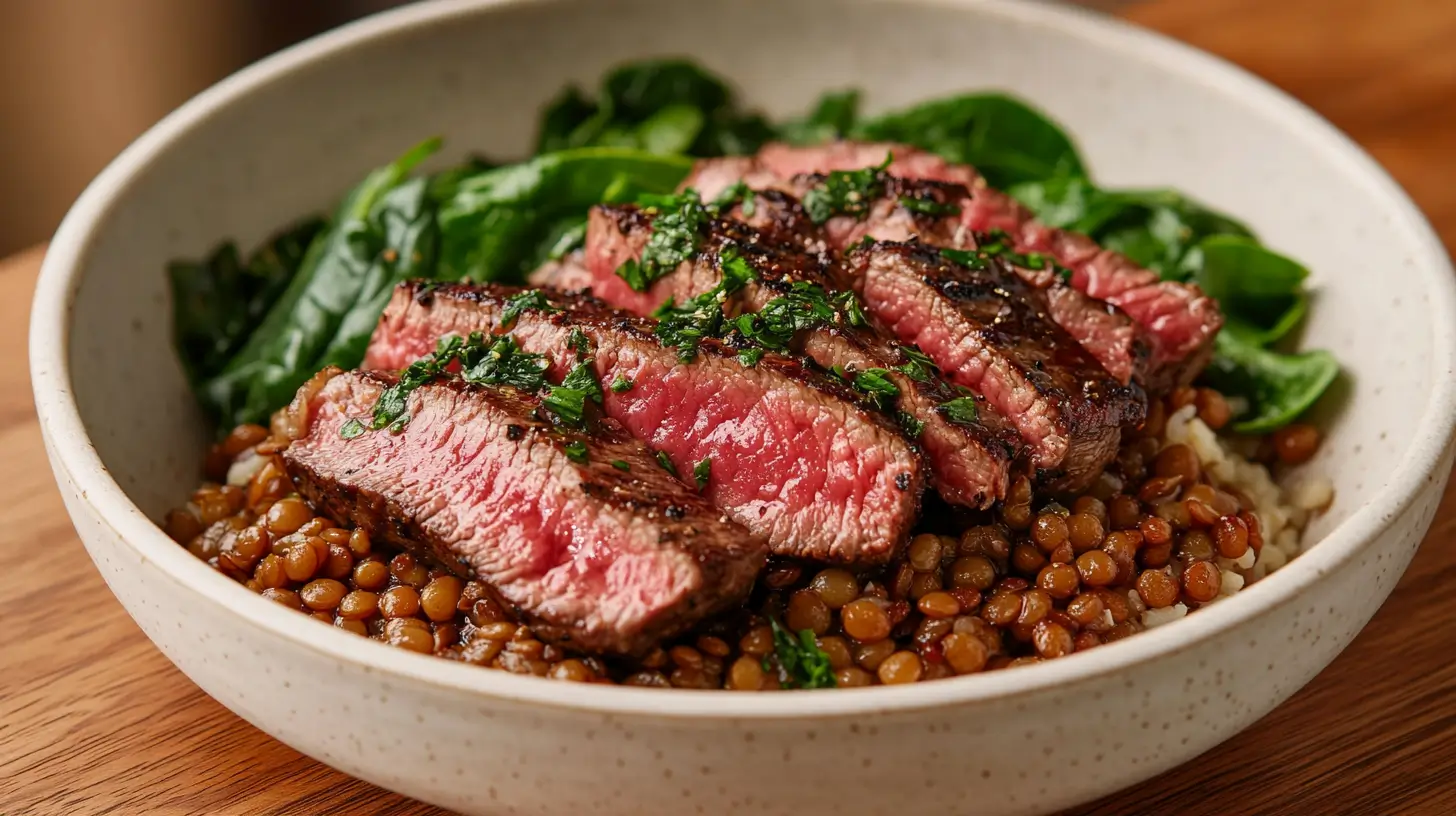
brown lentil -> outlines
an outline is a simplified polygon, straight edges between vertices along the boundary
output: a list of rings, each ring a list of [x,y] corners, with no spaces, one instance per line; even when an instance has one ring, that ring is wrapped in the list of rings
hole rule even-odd
[[[846,634],[862,643],[870,643],[886,639],[890,635],[891,623],[889,617],[879,604],[870,599],[860,599],[844,606],[841,612],[841,624]]]
[[[924,668],[919,656],[913,652],[907,651],[900,651],[892,654],[881,662],[876,671],[880,682],[887,685],[918,682],[921,678]]]
[[[817,573],[809,586],[830,609],[838,610],[858,596],[859,592],[859,583],[851,573],[844,569],[830,568]]]
[[[1247,525],[1240,517],[1227,515],[1218,519],[1215,525],[1214,534],[1217,551],[1220,556],[1230,559],[1238,559],[1245,555],[1249,548],[1249,530]]]
[[[950,618],[958,615],[961,609],[961,605],[957,598],[946,592],[937,591],[926,594],[918,600],[917,607],[921,613],[930,618]]]
[[[1137,578],[1137,593],[1148,607],[1156,609],[1172,606],[1177,601],[1179,588],[1176,580],[1163,571],[1150,569],[1142,572]]]
[[[413,587],[406,585],[400,585],[391,588],[379,596],[379,606],[380,612],[386,619],[395,619],[412,617],[419,613],[421,607],[419,594]]]
[[[1218,568],[1208,561],[1198,561],[1189,566],[1182,574],[1183,589],[1189,598],[1199,603],[1206,603],[1215,599],[1220,592],[1222,579]]]
[[[1076,593],[1079,587],[1079,574],[1077,569],[1067,564],[1051,564],[1042,569],[1038,575],[1037,586],[1054,599],[1063,600],[1069,598]]]

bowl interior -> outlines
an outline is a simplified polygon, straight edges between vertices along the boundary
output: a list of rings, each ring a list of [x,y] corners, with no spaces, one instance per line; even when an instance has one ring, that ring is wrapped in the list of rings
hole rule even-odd
[[[427,135],[447,137],[446,162],[473,150],[508,158],[527,152],[538,108],[569,81],[591,85],[609,65],[645,55],[687,54],[732,78],[751,102],[778,116],[803,110],[823,89],[861,86],[872,110],[966,89],[1006,89],[1032,100],[1075,133],[1098,179],[1109,184],[1177,187],[1250,223],[1269,244],[1309,264],[1317,294],[1305,332],[1306,345],[1330,349],[1345,365],[1346,381],[1320,408],[1330,438],[1312,467],[1333,477],[1337,503],[1310,531],[1316,539],[1340,523],[1385,482],[1409,454],[1448,355],[1436,316],[1447,300],[1430,294],[1441,262],[1424,230],[1381,177],[1303,113],[1183,55],[1182,49],[1154,42],[1130,49],[1116,26],[1074,27],[1074,19],[1013,3],[889,2],[828,3],[811,0],[749,0],[715,4],[641,0],[612,3],[564,2],[445,4],[386,37],[372,21],[353,28],[353,45],[312,60],[315,44],[279,57],[270,67],[235,77],[196,102],[206,114],[144,137],[166,149],[139,157],[84,246],[67,335],[71,382],[82,420],[103,464],[137,506],[154,519],[184,498],[196,482],[201,451],[210,432],[193,403],[170,345],[170,310],[163,269],[172,257],[201,255],[227,236],[248,247],[293,218],[323,208],[366,172]]]

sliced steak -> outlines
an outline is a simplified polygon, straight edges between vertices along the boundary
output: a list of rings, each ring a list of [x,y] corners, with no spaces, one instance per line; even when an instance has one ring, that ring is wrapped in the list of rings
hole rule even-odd
[[[826,369],[843,371],[849,376],[880,368],[899,392],[887,405],[901,417],[902,430],[923,448],[929,461],[933,484],[947,502],[983,508],[1004,496],[1014,450],[1020,447],[1016,433],[1003,423],[994,430],[980,421],[952,420],[939,407],[959,396],[932,370],[922,371],[892,337],[876,325],[854,326],[838,321],[801,332],[791,347]],[[806,251],[794,230],[802,226],[784,201],[781,208],[765,208],[755,213],[788,212],[788,218],[768,218],[762,231],[738,221],[715,219],[707,223],[698,252],[648,290],[652,296],[684,301],[715,288],[721,280],[720,257],[730,248],[746,260],[758,276],[722,306],[732,315],[759,312],[777,298],[794,296],[796,285],[811,284],[830,294],[847,287],[841,273],[821,256]],[[653,218],[635,207],[597,207],[591,215],[586,247],[592,291],[616,306],[647,315],[655,304],[624,286],[616,271],[627,258],[639,258],[653,230]],[[996,424],[1000,417],[988,417],[987,423]]]
[[[747,596],[766,557],[767,546],[660,469],[649,450],[609,421],[593,434],[564,432],[538,418],[538,401],[512,390],[470,386],[453,379],[422,385],[407,397],[410,420],[401,432],[373,431],[346,438],[340,433],[349,419],[368,418],[380,393],[397,380],[380,372],[348,372],[335,375],[309,400],[306,432],[282,454],[302,494],[331,517],[453,567],[463,566],[533,623],[539,634],[577,649],[599,653],[638,654],[714,613],[737,605]],[[586,451],[568,453],[568,443]]]
[[[1041,255],[1014,253],[1007,236],[974,232],[961,217],[972,201],[965,187],[951,183],[886,177],[882,193],[868,203],[862,216],[844,215],[829,218],[818,232],[824,248],[839,253],[867,239],[896,242],[914,240],[942,247],[967,250],[1000,248],[998,252],[1025,282],[1045,292],[1050,316],[1097,359],[1113,376],[1125,384],[1136,378],[1141,384],[1161,379],[1151,362],[1151,337],[1120,308],[1081,293],[1053,271],[1051,262]],[[754,223],[798,223],[810,221],[792,193],[801,196],[823,183],[823,175],[800,175],[781,183],[781,188],[755,197],[750,221]]]
[[[1121,427],[1141,423],[1147,404],[1140,387],[1119,383],[1048,316],[1044,293],[1028,285],[995,258],[969,267],[946,259],[939,249],[916,243],[873,243],[852,249],[847,261],[856,274],[866,308],[891,327],[901,341],[919,346],[954,383],[979,393],[1019,430],[1044,481],[1069,490],[1082,488],[1116,455]]]
[[[1012,197],[989,187],[973,169],[906,146],[844,142],[812,147],[768,144],[753,161],[738,158],[728,165],[712,159],[699,162],[684,184],[698,188],[708,198],[735,183],[734,172],[751,185],[782,188],[790,192],[803,192],[789,181],[795,176],[876,166],[892,155],[889,176],[961,185],[970,192],[970,200],[961,209],[957,222],[972,232],[1006,231],[1018,252],[1044,252],[1072,272],[1070,285],[1089,298],[1116,306],[1144,329],[1150,342],[1151,361],[1144,372],[1147,386],[1158,389],[1192,380],[1211,356],[1213,339],[1223,322],[1216,304],[1195,285],[1165,281],[1120,254],[1103,249],[1087,237],[1042,225]],[[904,239],[905,220],[889,219],[876,225],[875,236],[890,240]],[[923,234],[919,236],[928,243],[942,239]]]
[[[577,332],[592,348],[593,367],[604,392],[602,411],[668,459],[680,475],[692,480],[695,467],[707,459],[710,474],[704,492],[726,515],[767,539],[774,553],[829,561],[873,563],[886,561],[906,539],[916,518],[925,475],[919,455],[889,420],[856,404],[852,391],[788,358],[768,354],[753,368],[742,366],[734,351],[715,341],[704,341],[695,361],[684,363],[653,334],[651,322],[624,314],[588,298],[552,294],[549,309],[527,308],[509,327],[524,350],[545,355],[557,379],[578,361],[573,341]],[[364,364],[370,368],[397,369],[430,352],[441,335],[501,331],[503,313],[518,290],[494,286],[448,285],[426,291],[421,284],[405,284],[396,292],[373,336]]]

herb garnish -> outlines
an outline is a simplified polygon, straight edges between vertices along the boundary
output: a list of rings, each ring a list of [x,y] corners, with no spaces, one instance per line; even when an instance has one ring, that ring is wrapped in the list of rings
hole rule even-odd
[[[924,431],[925,423],[909,413],[901,411],[896,414],[897,421],[908,436],[913,439],[918,439]]]
[[[740,364],[746,367],[755,367],[761,359],[765,352],[762,348],[747,348],[739,351],[738,356],[738,360]]]
[[[588,453],[586,444],[579,440],[574,440],[563,445],[563,450],[570,460],[579,463],[588,463]]]
[[[631,469],[631,464],[623,460],[613,460],[609,463],[615,468],[629,473]]]
[[[685,364],[695,359],[702,339],[722,337],[726,323],[722,308],[728,297],[744,287],[754,275],[753,268],[730,246],[720,256],[721,279],[715,287],[677,306],[670,298],[652,314],[659,320],[653,331],[666,346],[678,348],[678,359]]]
[[[679,476],[677,469],[665,452],[661,451],[655,451],[655,458],[661,467],[675,477]]]
[[[934,362],[926,355],[914,346],[901,346],[900,350],[908,361],[896,368],[917,382],[929,382],[937,368]]]
[[[569,338],[569,345],[575,352],[579,360],[592,355],[592,345],[590,339],[579,329],[573,328]]]
[[[937,217],[960,214],[961,208],[954,204],[943,203],[927,198],[918,198],[907,196],[902,196],[897,200],[900,206],[913,213]]]
[[[815,689],[836,687],[836,680],[828,656],[818,645],[812,630],[806,629],[799,631],[797,639],[774,618],[770,617],[775,651],[781,670],[780,685],[785,688]]]
[[[742,201],[741,213],[746,218],[752,218],[755,208],[755,194],[742,179],[723,190],[721,194],[708,206],[715,216],[726,211]]]
[[[603,393],[593,371],[592,361],[584,361],[577,364],[564,378],[560,385],[549,387],[546,395],[542,400],[542,406],[553,415],[555,421],[560,424],[578,428],[583,426],[588,398],[600,404],[603,397]]]
[[[696,486],[699,491],[703,490],[707,485],[709,481],[711,468],[711,457],[706,457],[694,465],[693,471],[693,476]]]
[[[512,336],[505,336],[494,339],[489,346],[485,346],[483,336],[479,333],[472,333],[458,353],[461,364],[461,378],[468,383],[486,385],[507,385],[527,393],[535,393],[545,385],[544,372],[547,366],[543,355],[523,352]]]
[[[513,296],[507,300],[501,315],[500,326],[505,330],[509,330],[522,312],[528,309],[541,310],[552,312],[561,311],[547,301],[545,294],[540,289],[532,289]]]
[[[877,407],[883,408],[892,400],[899,396],[899,389],[888,377],[889,371],[882,368],[871,368],[858,373],[851,382],[852,386],[857,390],[866,394]]]
[[[618,374],[610,385],[610,390],[615,393],[623,393],[632,389],[634,385],[633,380],[622,375]]]
[[[762,347],[777,351],[785,351],[797,332],[829,324],[834,320],[836,313],[825,290],[820,285],[797,280],[791,284],[788,291],[770,300],[757,313],[743,314],[736,319],[735,326],[744,337]]]
[[[833,171],[824,175],[823,181],[806,192],[802,200],[806,213],[815,224],[822,224],[837,215],[849,215],[860,219],[867,213],[870,203],[883,193],[885,185],[885,172],[894,157],[887,152],[886,158],[878,165],[850,171]]]
[[[341,426],[340,431],[340,436],[346,440],[355,438],[364,433],[366,429],[362,422],[358,419],[350,419]]]
[[[466,342],[457,335],[449,335],[439,339],[435,352],[412,363],[402,371],[397,382],[385,389],[376,400],[369,429],[378,430],[406,420],[407,396],[414,390],[439,375],[464,346]]]
[[[1039,252],[1016,253],[1010,238],[1003,230],[993,230],[986,234],[987,240],[973,250],[941,249],[941,256],[974,270],[981,270],[986,268],[988,260],[994,258],[1013,266],[1026,269],[1042,271],[1050,269],[1065,282],[1070,282],[1072,274],[1070,270],[1056,263],[1052,257]]]
[[[657,280],[669,273],[697,251],[700,239],[699,232],[709,215],[696,190],[688,189],[679,195],[644,198],[647,212],[662,211],[654,220],[652,233],[643,249],[640,260],[630,258],[615,271],[634,291],[644,292]]]
[[[966,396],[947,401],[939,406],[939,411],[952,421],[964,424],[971,424],[978,421],[979,412],[975,397]]]
[[[868,321],[863,311],[861,303],[855,293],[851,291],[844,291],[833,296],[832,301],[843,316],[848,325],[855,327],[862,327],[867,325]]]

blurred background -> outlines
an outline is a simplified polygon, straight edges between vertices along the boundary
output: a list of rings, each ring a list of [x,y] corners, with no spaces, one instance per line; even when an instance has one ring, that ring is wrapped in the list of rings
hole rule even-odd
[[[86,183],[127,144],[165,114],[201,90],[239,68],[289,44],[361,16],[401,4],[407,0],[0,0],[0,141],[0,257],[47,239]],[[1120,5],[1119,0],[1084,0],[1083,4],[1105,7]]]

